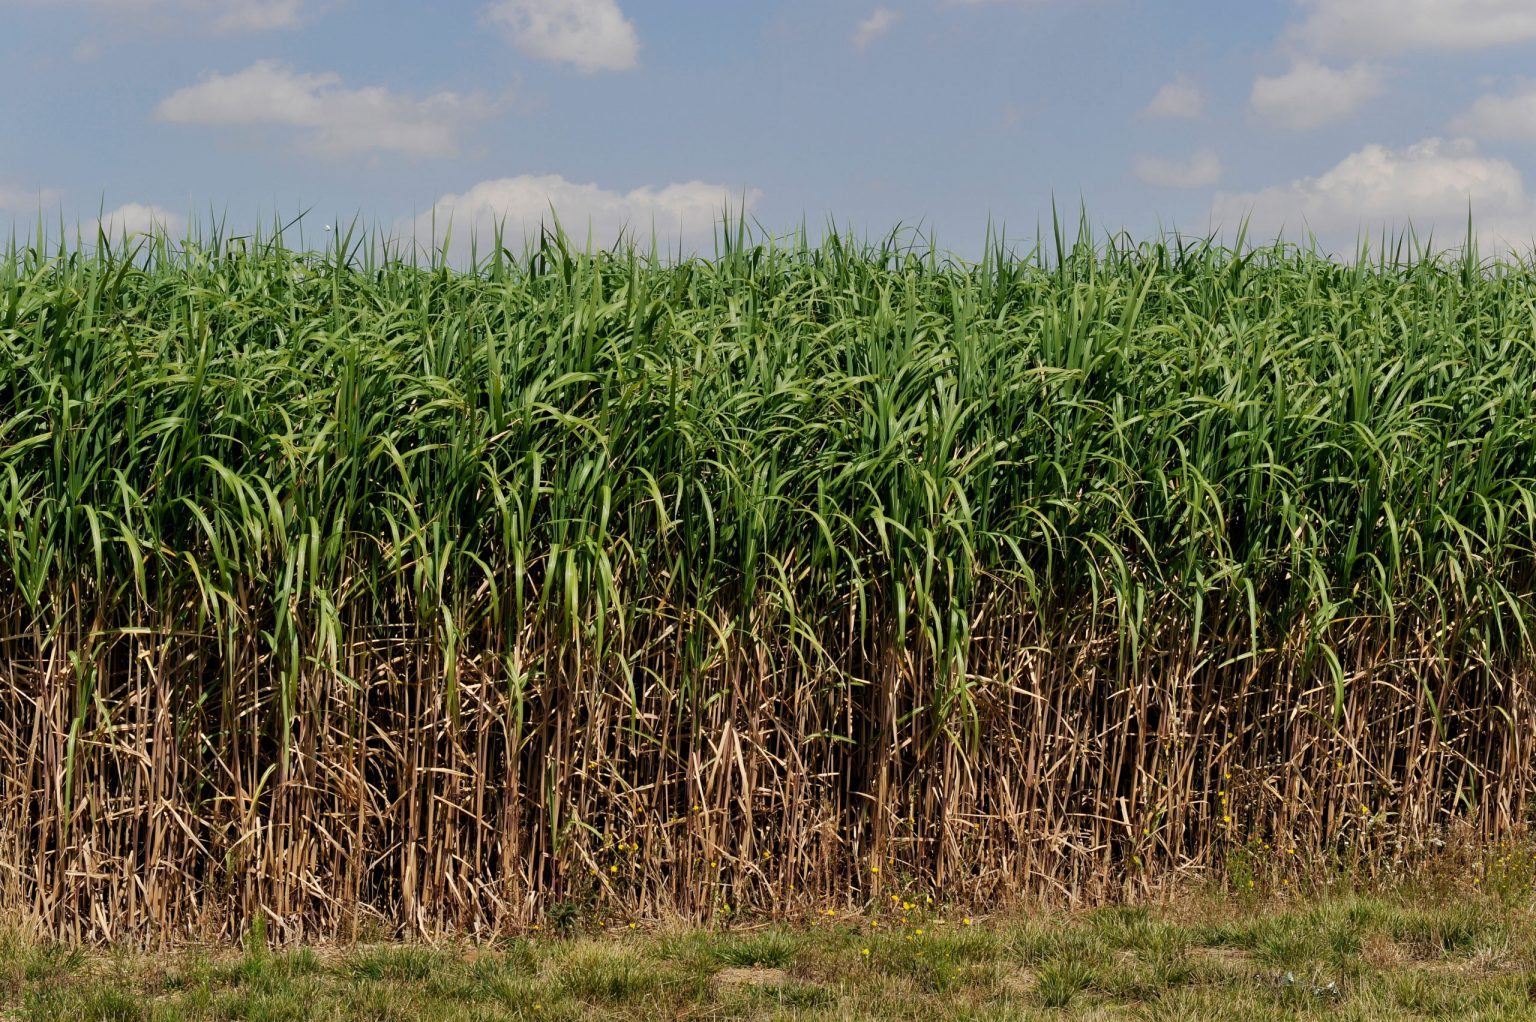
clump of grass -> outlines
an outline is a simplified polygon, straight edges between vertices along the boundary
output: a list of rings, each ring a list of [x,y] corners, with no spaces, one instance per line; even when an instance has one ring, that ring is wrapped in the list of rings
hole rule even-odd
[[[53,941],[39,941],[27,935],[15,932],[0,932],[0,992],[14,994],[28,986],[53,984],[78,973],[85,959],[85,954],[81,948]]]
[[[796,938],[781,930],[769,930],[758,933],[728,937],[715,944],[711,949],[711,954],[715,961],[727,966],[739,968],[749,968],[756,967],[785,969],[794,963],[798,947]]]
[[[360,979],[376,981],[419,982],[430,978],[447,958],[447,954],[422,947],[379,947],[361,950],[348,959],[346,966],[351,974]]]
[[[141,1022],[149,1017],[147,1006],[131,991],[107,984],[93,983],[73,988],[45,988],[29,996],[24,1005],[25,1017],[29,1020],[60,1022]]]
[[[995,982],[996,972],[990,961],[974,954],[980,949],[974,944],[961,944],[925,934],[908,938],[889,937],[873,941],[866,960],[881,975],[903,977],[919,989],[929,993],[941,994],[953,992],[970,985],[988,986]]]
[[[1041,1004],[1048,1008],[1067,1008],[1078,996],[1092,987],[1096,978],[1096,971],[1087,963],[1075,958],[1064,956],[1045,963],[1038,971],[1035,992]]]
[[[1498,918],[1475,906],[1466,906],[1453,911],[1432,912],[1421,910],[1404,911],[1392,920],[1392,937],[1420,957],[1464,957],[1470,955],[1482,944],[1500,938],[1503,925]]]
[[[667,1004],[697,996],[707,985],[702,976],[681,971],[660,960],[646,957],[632,950],[620,947],[590,944],[572,950],[560,963],[559,987],[569,996],[587,1003],[603,1005]]]

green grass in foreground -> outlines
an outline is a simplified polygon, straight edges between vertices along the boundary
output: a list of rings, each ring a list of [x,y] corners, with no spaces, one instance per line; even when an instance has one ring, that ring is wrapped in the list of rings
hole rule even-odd
[[[1407,898],[1356,897],[1301,904],[1270,904],[1257,908],[1206,901],[1156,909],[1111,908],[1078,914],[992,920],[914,914],[905,925],[872,927],[866,917],[825,916],[798,926],[716,932],[619,927],[607,934],[511,940],[488,947],[367,945],[346,949],[268,950],[255,941],[243,951],[94,955],[13,939],[0,946],[0,999],[6,1019],[133,1020],[398,1020],[402,1022],[495,1019],[1162,1019],[1515,1020],[1536,1016],[1536,916],[1490,901],[1466,900],[1430,905]]]

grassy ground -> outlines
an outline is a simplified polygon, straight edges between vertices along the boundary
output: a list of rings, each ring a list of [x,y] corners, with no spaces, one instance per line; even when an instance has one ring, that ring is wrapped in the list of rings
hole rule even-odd
[[[254,940],[243,950],[91,954],[11,937],[0,950],[0,998],[6,1019],[133,1020],[277,1020],[702,1019],[1158,1019],[1511,1020],[1536,1018],[1536,919],[1527,909],[1486,897],[1431,904],[1410,897],[1351,897],[1306,903],[1250,905],[1204,900],[1155,909],[1112,908],[1077,914],[995,919],[956,917],[912,907],[882,917],[829,914],[795,925],[717,931],[649,929],[622,923],[574,936],[535,935],[486,947],[362,946],[353,948],[268,950]]]

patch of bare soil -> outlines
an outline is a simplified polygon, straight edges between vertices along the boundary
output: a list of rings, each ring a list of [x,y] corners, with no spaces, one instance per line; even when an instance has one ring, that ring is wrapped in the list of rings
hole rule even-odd
[[[1361,954],[1362,961],[1373,970],[1382,971],[1401,969],[1412,959],[1406,949],[1383,934],[1371,934],[1363,943]]]
[[[1038,982],[1035,973],[1027,969],[1006,970],[999,976],[998,983],[999,987],[1010,996],[1027,997],[1033,994]]]
[[[1250,967],[1254,961],[1250,952],[1239,948],[1223,947],[1197,947],[1191,949],[1191,954],[1198,959],[1213,964],[1232,969],[1241,969]]]
[[[713,983],[719,989],[731,989],[752,986],[778,986],[789,982],[789,975],[784,969],[755,967],[753,968],[725,968],[714,974]]]

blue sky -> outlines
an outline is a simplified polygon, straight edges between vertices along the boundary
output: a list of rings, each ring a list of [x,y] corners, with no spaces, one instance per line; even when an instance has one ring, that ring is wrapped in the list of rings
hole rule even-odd
[[[240,225],[310,209],[317,224],[354,214],[396,232],[429,231],[432,213],[463,228],[536,223],[549,208],[607,240],[626,223],[698,244],[728,197],[774,230],[830,219],[876,235],[899,223],[929,226],[946,246],[973,251],[989,220],[1030,236],[1055,197],[1073,210],[1081,199],[1100,228],[1228,230],[1246,214],[1260,233],[1313,231],[1334,247],[1348,247],[1361,229],[1406,224],[1459,236],[1471,202],[1486,241],[1525,248],[1536,234],[1536,81],[1536,0],[512,0],[425,4],[377,0],[0,0],[0,223],[93,222],[103,211],[114,228],[180,227],[213,211]]]

